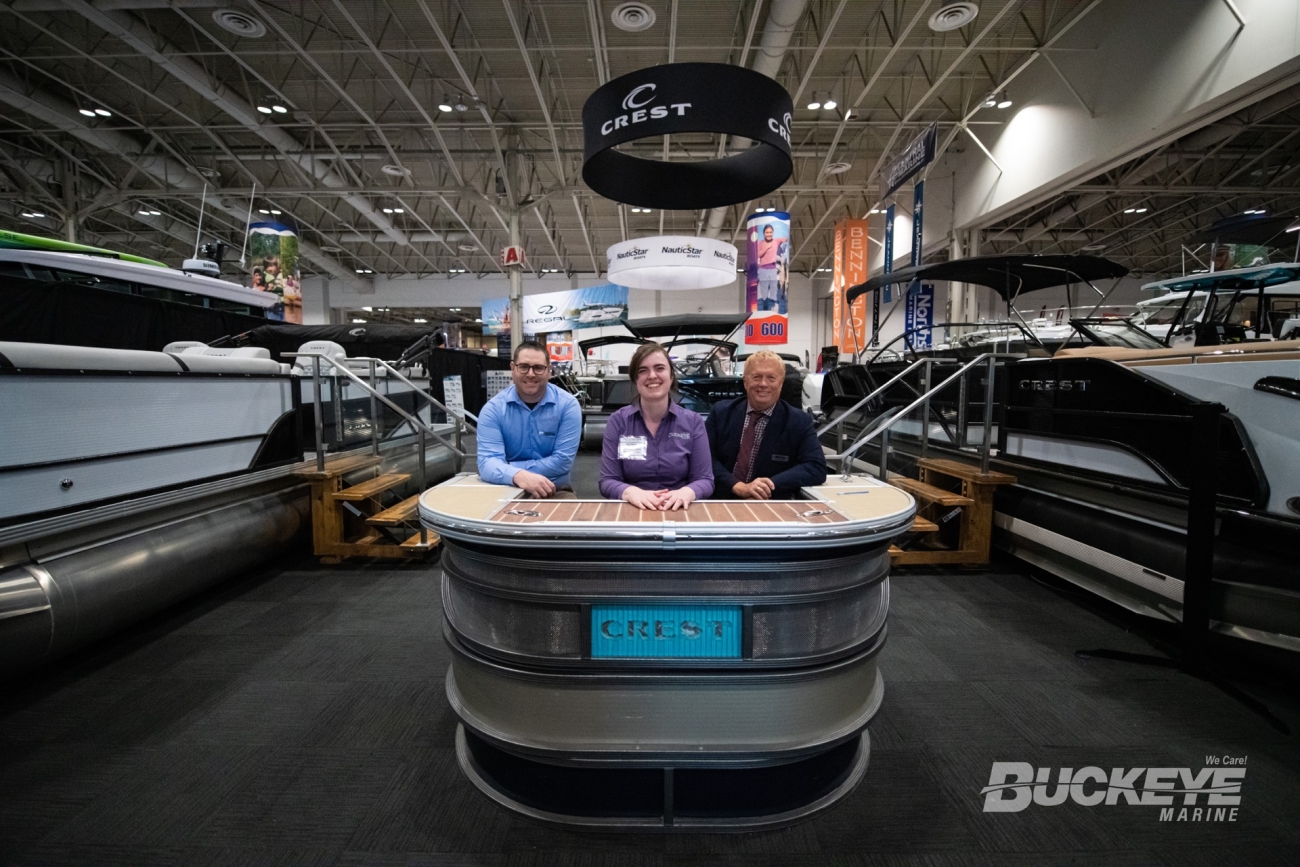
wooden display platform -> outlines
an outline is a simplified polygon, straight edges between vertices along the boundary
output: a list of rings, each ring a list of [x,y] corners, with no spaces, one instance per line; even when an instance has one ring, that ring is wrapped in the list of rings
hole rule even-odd
[[[890,483],[913,494],[922,503],[922,507],[957,508],[961,511],[957,548],[919,547],[911,550],[895,546],[890,551],[893,565],[953,565],[980,566],[988,564],[990,555],[994,492],[997,486],[1016,483],[1014,476],[998,472],[981,472],[978,467],[949,459],[935,458],[919,458],[917,464],[920,478],[916,480],[891,474]],[[920,517],[913,528],[915,532],[926,533],[939,528],[931,521],[925,521],[930,526],[922,530]]]
[[[407,473],[382,473],[383,459],[372,455],[352,455],[328,458],[324,472],[314,469],[298,471],[298,475],[308,480],[311,486],[313,551],[325,564],[347,558],[381,558],[409,560],[414,556],[422,556],[440,543],[437,532],[427,531],[423,543],[420,538],[417,509],[418,495],[387,506],[383,500],[385,494],[405,484],[411,477]],[[370,478],[349,486],[343,476],[373,468],[376,474]],[[358,511],[367,526],[358,531],[356,527]]]

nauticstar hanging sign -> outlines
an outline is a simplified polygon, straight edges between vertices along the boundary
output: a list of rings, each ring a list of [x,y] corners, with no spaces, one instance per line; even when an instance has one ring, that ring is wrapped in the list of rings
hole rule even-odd
[[[645,207],[669,209],[692,209],[716,207],[756,199],[776,189],[789,178],[792,168],[790,134],[793,110],[790,94],[773,79],[745,68],[726,64],[680,63],[642,69],[617,78],[594,91],[583,107],[584,149],[583,179],[594,191],[615,201]],[[690,132],[723,133],[752,140],[756,145],[731,156],[701,162],[671,162],[635,157],[615,146],[643,138]]]

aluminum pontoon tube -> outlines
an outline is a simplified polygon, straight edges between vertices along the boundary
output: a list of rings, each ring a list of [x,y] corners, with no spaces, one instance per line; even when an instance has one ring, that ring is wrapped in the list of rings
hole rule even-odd
[[[883,700],[884,685],[876,664],[887,633],[889,542],[911,525],[916,504],[905,492],[863,476],[804,490],[806,500],[757,503],[705,501],[677,513],[642,512],[622,502],[519,500],[520,492],[463,475],[421,496],[421,519],[443,537],[443,633],[452,651],[446,694],[461,723],[457,746],[463,771],[492,800],[540,821],[587,828],[757,828],[788,824],[825,808],[849,792],[865,772],[869,744],[865,728]]]
[[[293,476],[288,466],[279,479],[248,487],[244,494],[221,491],[198,496],[172,508],[154,508],[88,527],[78,533],[28,540],[25,546],[34,554],[25,561],[0,568],[0,682],[27,673],[207,589],[307,544],[311,526],[309,486]],[[455,456],[440,446],[430,450],[427,459],[429,479],[446,479],[456,470]],[[412,472],[418,457],[410,444],[396,444],[385,452],[389,471]],[[50,538],[69,540],[58,545]],[[361,480],[364,470],[351,479]]]

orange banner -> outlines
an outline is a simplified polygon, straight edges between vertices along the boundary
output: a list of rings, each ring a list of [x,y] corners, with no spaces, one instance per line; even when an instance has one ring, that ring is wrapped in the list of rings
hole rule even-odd
[[[843,353],[855,352],[866,347],[868,338],[866,296],[858,298],[849,310],[845,308],[844,297],[848,289],[865,281],[868,275],[868,221],[864,219],[848,219],[838,222],[835,228],[835,245],[833,259],[833,340]]]

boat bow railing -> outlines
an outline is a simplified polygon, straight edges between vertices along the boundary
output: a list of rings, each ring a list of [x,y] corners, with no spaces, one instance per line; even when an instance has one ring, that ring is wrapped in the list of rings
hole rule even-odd
[[[851,475],[854,455],[874,440],[880,440],[879,479],[887,481],[888,471],[889,436],[891,429],[919,407],[922,413],[920,455],[927,456],[930,428],[931,398],[956,381],[960,384],[957,425],[958,437],[954,443],[960,448],[964,446],[966,437],[967,373],[982,366],[987,370],[984,401],[983,433],[980,446],[981,473],[988,473],[991,455],[996,366],[998,360],[1019,357],[1003,353],[984,353],[968,361],[938,384],[931,385],[933,363],[941,359],[929,357],[918,360],[864,397],[843,413],[816,431],[819,437],[839,427],[839,453],[825,456],[828,461],[838,461],[845,480]],[[920,369],[922,384],[919,395],[908,404],[872,420],[847,449],[843,447],[843,425],[858,411],[905,377]]]
[[[430,436],[457,456],[458,462],[472,456],[462,449],[462,428],[469,428],[465,416],[474,417],[466,411],[463,415],[449,409],[382,360],[371,358],[350,359],[369,362],[369,384],[339,361],[322,353],[283,353],[287,357],[312,359],[313,398],[317,471],[325,472],[324,423],[321,392],[322,361],[329,365],[337,375],[341,375],[362,389],[370,397],[372,450],[375,455],[379,454],[380,425],[378,404],[382,403],[395,412],[416,432],[419,442],[419,473],[417,481],[420,489],[424,489],[425,475],[426,437]],[[375,387],[379,364],[433,406],[444,411],[449,419],[454,419],[455,431],[454,441],[449,440],[418,416],[405,410]],[[336,388],[332,390],[336,396],[340,390]]]

